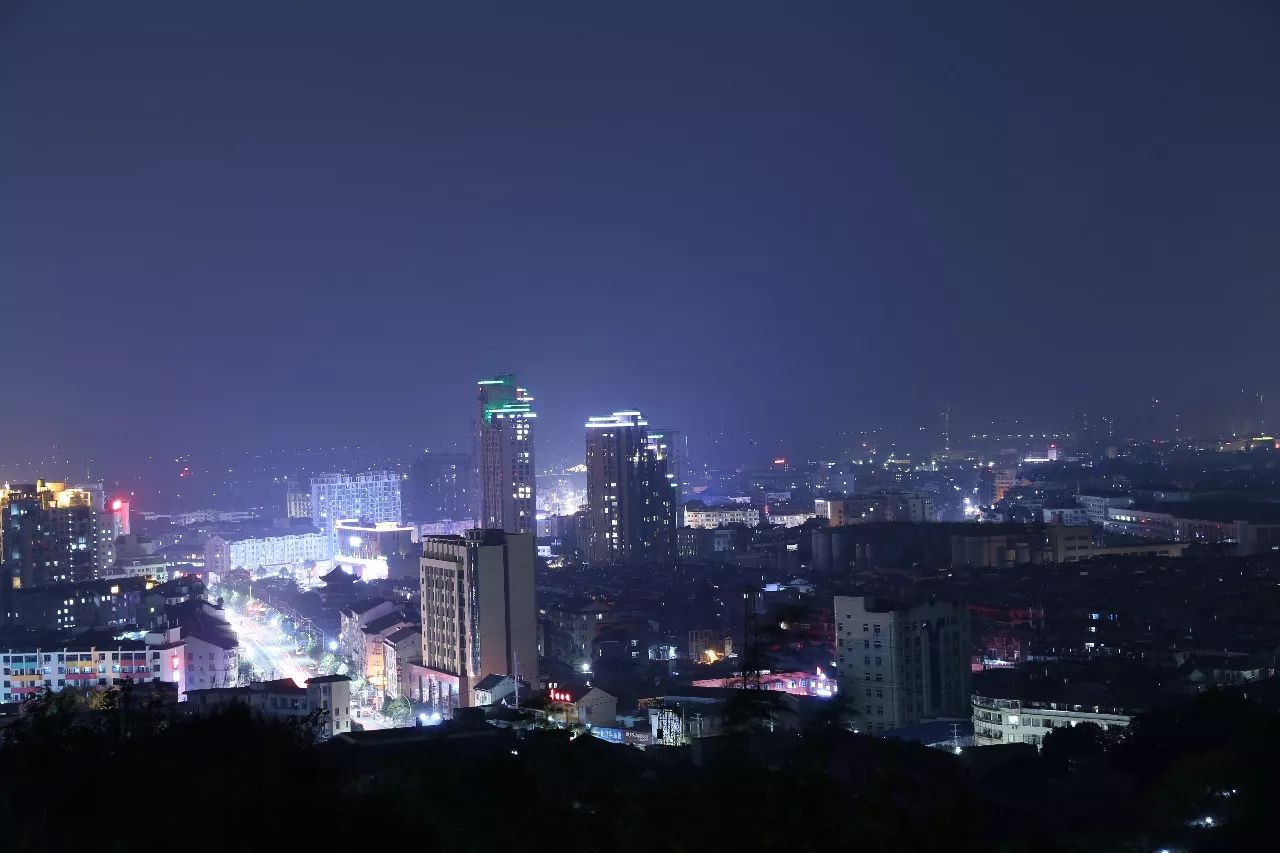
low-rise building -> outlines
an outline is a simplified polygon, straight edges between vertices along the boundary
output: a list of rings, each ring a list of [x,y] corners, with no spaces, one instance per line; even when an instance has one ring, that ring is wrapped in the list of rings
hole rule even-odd
[[[340,609],[339,616],[338,656],[347,662],[353,672],[363,672],[364,662],[366,656],[364,628],[372,622],[398,610],[397,604],[381,597],[357,601]]]
[[[383,694],[386,699],[394,699],[408,694],[407,683],[411,664],[421,663],[421,629],[419,625],[413,624],[399,628],[383,637]]]
[[[205,548],[205,569],[220,575],[235,569],[244,569],[255,575],[282,568],[296,566],[328,558],[328,539],[322,533],[309,529],[304,532],[271,532],[255,535],[218,534],[210,537]]]
[[[564,725],[606,726],[611,727],[616,724],[618,698],[597,687],[562,685],[548,691],[549,706],[548,713],[552,719]]]
[[[351,702],[350,679],[346,676],[336,674],[315,677],[307,679],[306,686],[309,706],[313,709],[324,710],[321,733],[321,737],[329,737],[351,731]]]
[[[306,688],[299,686],[291,677],[254,683],[238,687],[202,688],[187,691],[186,700],[198,714],[226,708],[233,705],[244,705],[265,717],[276,719],[304,719],[310,711]]]
[[[731,524],[742,524],[752,527],[759,526],[761,518],[759,509],[753,506],[736,505],[712,506],[708,507],[700,501],[690,501],[684,507],[684,522],[687,527],[706,529],[712,529]]]
[[[1108,518],[1109,509],[1122,508],[1132,506],[1134,500],[1128,493],[1104,493],[1080,493],[1075,496],[1076,503],[1084,510],[1089,523],[1102,525]]]
[[[476,683],[473,689],[473,706],[493,705],[502,702],[509,697],[515,698],[517,683],[508,675],[490,674]]]
[[[1044,523],[1049,524],[1072,526],[1082,526],[1091,524],[1088,512],[1083,506],[1047,506],[1042,509],[1042,516]]]
[[[1083,723],[1093,723],[1104,729],[1127,727],[1135,714],[1125,709],[1103,704],[1095,705],[1052,701],[1040,702],[1036,701],[1026,702],[1016,698],[1004,698],[974,695],[972,699],[972,718],[975,746],[995,745],[1011,743],[1030,743],[1040,747],[1046,735],[1055,728],[1074,726]]]
[[[110,687],[117,681],[148,682],[162,681],[175,684],[180,695],[192,689],[236,686],[239,667],[237,639],[226,623],[216,618],[216,613],[189,608],[184,612],[171,612],[167,617],[175,626],[146,632],[142,640],[115,638],[110,633],[84,632],[73,639],[6,649],[0,655],[4,668],[2,702],[25,701],[43,688],[56,692],[69,687],[94,689]]]
[[[1157,504],[1137,504],[1121,508],[1109,508],[1104,526],[1108,532],[1122,533],[1147,539],[1206,544],[1225,543],[1234,544],[1236,553],[1242,556],[1268,552],[1280,547],[1280,508],[1272,504],[1223,501],[1191,501]]]
[[[329,675],[308,679],[304,688],[290,678],[251,683],[240,687],[198,689],[187,691],[187,702],[196,713],[206,713],[236,705],[246,706],[259,715],[269,719],[302,720],[317,711],[324,712],[319,716],[317,736],[323,739],[351,730],[350,701],[350,679],[343,675]]]
[[[800,508],[783,506],[776,508],[770,507],[767,511],[768,520],[771,524],[786,527],[798,527],[817,516],[816,512]]]
[[[57,693],[66,688],[105,689],[120,681],[141,682],[164,681],[181,683],[183,659],[181,650],[176,652],[141,641],[117,640],[107,637],[60,643],[55,646],[35,645],[0,649],[0,663],[3,667],[3,679],[0,700],[6,703],[22,702],[35,697],[42,689]]]

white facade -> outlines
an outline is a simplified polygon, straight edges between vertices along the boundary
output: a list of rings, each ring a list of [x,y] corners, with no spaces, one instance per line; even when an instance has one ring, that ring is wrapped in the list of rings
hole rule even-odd
[[[307,680],[306,687],[310,709],[322,709],[326,712],[321,737],[327,737],[351,731],[350,688],[350,680],[344,676],[322,676]]]
[[[386,471],[351,475],[332,475],[313,478],[311,482],[311,505],[313,526],[324,535],[328,550],[323,558],[328,559],[335,551],[336,537],[334,523],[343,519],[357,519],[367,522],[402,522],[400,475]]]
[[[1105,729],[1128,726],[1133,715],[1120,709],[1049,702],[1025,703],[1021,700],[989,697],[974,695],[972,699],[972,716],[975,746],[994,745],[1013,743],[1031,743],[1040,748],[1046,735],[1055,728],[1069,727],[1084,723],[1094,723]]]
[[[35,697],[43,688],[56,693],[68,687],[88,689],[107,689],[117,680],[140,682],[176,680],[170,653],[132,642],[105,647],[79,646],[64,646],[53,648],[0,649],[0,664],[4,669],[0,701],[6,703],[21,702]]]
[[[786,512],[788,513],[769,514],[769,520],[771,524],[783,526],[788,528],[800,526],[811,519],[817,517],[817,514],[813,512]]]
[[[685,526],[704,529],[713,529],[730,524],[742,524],[753,527],[760,524],[760,510],[754,507],[736,505],[732,506],[706,507],[701,509],[689,507],[685,507]]]
[[[1086,526],[1090,524],[1089,512],[1083,507],[1077,506],[1075,507],[1047,507],[1042,509],[1043,521],[1047,524],[1056,524],[1070,526]]]
[[[37,647],[0,649],[0,664],[4,668],[0,702],[21,702],[34,697],[42,689],[58,692],[67,687],[93,690],[109,688],[117,680],[176,683],[180,697],[190,687],[215,680],[220,685],[233,685],[238,671],[238,657],[235,649],[223,649],[193,637],[181,638],[181,628],[146,633],[144,642],[122,641],[107,646],[69,645],[47,648]],[[190,683],[193,664],[196,684]]]
[[[1108,519],[1108,509],[1133,506],[1133,500],[1128,494],[1086,494],[1082,493],[1076,495],[1075,499],[1077,504],[1084,509],[1089,523],[1102,524]]]
[[[172,523],[178,526],[190,526],[195,524],[224,522],[237,523],[251,521],[259,517],[258,513],[251,511],[234,511],[210,509],[178,513],[166,513],[146,512],[140,513],[144,519],[150,521],[159,518],[169,518]]]
[[[239,658],[237,648],[228,649],[194,636],[182,637],[183,651],[185,659],[184,673],[180,680],[180,691],[184,693],[192,689],[231,687],[237,685],[239,668]]]
[[[206,565],[209,571],[219,574],[235,569],[245,569],[254,574],[270,567],[288,566],[328,559],[329,540],[324,534],[313,532],[233,539],[216,536],[211,537],[206,545]]]

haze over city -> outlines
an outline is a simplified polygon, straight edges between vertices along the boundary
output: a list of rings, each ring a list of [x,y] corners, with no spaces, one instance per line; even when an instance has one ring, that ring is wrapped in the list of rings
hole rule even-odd
[[[1243,388],[1276,399],[1265,325],[1277,258],[1280,121],[1269,103],[1277,69],[1274,14],[1264,6],[1114,5],[1091,10],[1001,3],[989,10],[812,3],[797,11],[756,2],[652,7],[567,3],[508,9],[385,2],[359,11],[290,3],[183,6],[16,3],[3,16],[0,110],[8,119],[0,145],[0,276],[11,296],[10,350],[39,354],[41,381],[24,385],[22,403],[41,416],[4,418],[0,443],[5,459],[103,458],[317,446],[432,447],[466,441],[472,380],[515,370],[541,400],[547,456],[580,456],[579,424],[588,416],[634,405],[683,425],[701,452],[715,433],[727,437],[715,462],[754,461],[776,450],[817,456],[832,423],[912,432],[948,405],[968,428],[1014,419],[1065,429],[1071,412],[1092,410],[1123,419],[1160,395],[1200,430],[1230,430],[1229,402]]]

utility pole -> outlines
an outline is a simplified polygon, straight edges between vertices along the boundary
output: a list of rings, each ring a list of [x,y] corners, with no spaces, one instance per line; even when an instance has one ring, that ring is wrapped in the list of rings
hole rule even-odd
[[[759,591],[755,586],[749,586],[744,589],[744,649],[742,661],[742,689],[761,690],[761,670],[760,649],[755,598]]]

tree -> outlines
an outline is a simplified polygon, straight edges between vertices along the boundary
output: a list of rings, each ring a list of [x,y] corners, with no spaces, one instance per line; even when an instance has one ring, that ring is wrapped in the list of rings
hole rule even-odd
[[[1078,725],[1054,728],[1046,736],[1042,744],[1041,756],[1048,764],[1063,770],[1069,770],[1084,762],[1099,760],[1104,756],[1113,741],[1101,727],[1093,723],[1082,723]]]
[[[402,727],[411,725],[413,712],[411,703],[408,698],[401,696],[385,701],[381,714],[397,726]]]

